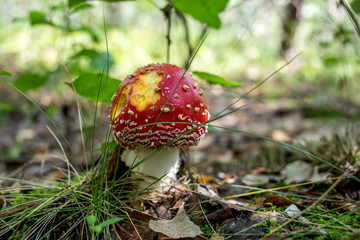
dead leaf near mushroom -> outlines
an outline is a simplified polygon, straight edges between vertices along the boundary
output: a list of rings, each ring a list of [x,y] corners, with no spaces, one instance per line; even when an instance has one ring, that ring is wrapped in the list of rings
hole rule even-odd
[[[183,206],[181,206],[176,216],[171,220],[150,220],[149,225],[150,229],[151,229],[156,232],[159,232],[171,238],[193,238],[197,236],[198,235],[202,234],[202,232],[199,227],[192,222],[186,214]]]
[[[256,200],[256,204],[259,206],[263,206],[268,207],[275,206],[279,207],[288,206],[292,204],[293,204],[293,202],[289,200],[284,197],[277,195],[273,196],[271,196],[263,198],[259,198]]]

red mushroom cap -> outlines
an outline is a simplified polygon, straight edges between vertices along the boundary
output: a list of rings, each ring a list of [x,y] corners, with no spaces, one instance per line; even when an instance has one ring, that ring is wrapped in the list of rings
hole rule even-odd
[[[207,126],[202,124],[206,122],[209,118],[208,108],[207,103],[200,88],[190,74],[183,69],[174,65],[163,63],[158,63],[141,67],[133,73],[129,74],[121,84],[112,99],[112,105],[110,117],[114,136],[116,141],[120,143],[122,147],[133,149],[142,146],[145,148],[157,148],[162,146],[177,137],[183,134],[178,140],[172,143],[169,147],[184,147],[196,145],[204,136],[207,131]],[[184,134],[191,129],[191,132]],[[156,122],[156,125],[150,125]]]

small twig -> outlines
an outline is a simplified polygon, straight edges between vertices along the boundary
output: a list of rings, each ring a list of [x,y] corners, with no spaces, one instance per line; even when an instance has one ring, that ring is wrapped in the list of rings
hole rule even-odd
[[[167,21],[167,33],[166,37],[167,41],[167,63],[169,63],[170,59],[170,50],[171,40],[170,36],[171,30],[171,16],[172,6],[170,3],[160,10],[163,12],[163,13]]]
[[[193,53],[193,48],[190,42],[190,36],[189,27],[187,21],[187,20],[184,14],[178,11],[176,11],[176,15],[179,17],[182,22],[184,28],[185,34],[185,40],[188,50],[188,56],[185,63],[185,66],[187,66],[191,57]]]
[[[206,240],[209,240],[209,238],[205,237],[205,236],[201,234],[198,236]]]
[[[131,224],[133,227],[135,231],[139,238],[139,239],[143,240],[135,225],[132,220],[130,216],[126,211],[125,213],[129,219],[131,223]]]
[[[115,224],[113,222],[112,226],[114,231],[116,235],[119,240],[123,240],[122,239],[116,230]]]
[[[126,233],[128,233],[128,230],[127,230],[123,227],[117,222],[115,223],[118,228],[122,231]]]
[[[207,217],[202,206],[200,201],[198,201],[198,203],[204,217],[209,225],[213,232],[214,233],[216,233],[215,229],[213,227]]]
[[[184,66],[188,66],[191,59],[194,51],[194,47],[192,45],[190,41],[190,32],[188,23],[186,18],[184,14],[178,11],[176,11],[177,16],[179,17],[182,22],[184,28],[185,34],[185,40],[188,50],[188,56],[187,58]],[[207,32],[208,29],[206,25],[205,25],[197,41],[197,44],[200,43]]]

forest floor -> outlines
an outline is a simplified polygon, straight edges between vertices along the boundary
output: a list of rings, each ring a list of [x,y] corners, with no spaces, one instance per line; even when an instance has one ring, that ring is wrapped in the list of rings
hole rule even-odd
[[[229,111],[239,107],[239,110],[210,124],[236,130],[226,130],[214,127],[209,127],[209,132],[199,145],[188,152],[185,167],[186,177],[181,179],[172,199],[161,200],[156,204],[143,202],[128,213],[131,218],[140,222],[146,226],[136,228],[132,223],[112,224],[111,235],[114,239],[158,239],[167,236],[188,239],[192,234],[199,235],[195,226],[199,226],[203,234],[193,239],[278,239],[283,238],[306,239],[360,239],[360,218],[358,214],[360,210],[360,173],[359,169],[360,135],[358,123],[359,112],[349,112],[349,103],[336,98],[336,106],[327,103],[307,105],[299,99],[277,99],[261,101],[256,97],[251,99],[245,98],[230,107]],[[58,160],[63,155],[62,148],[80,172],[79,163],[84,167],[90,156],[83,155],[76,103],[65,103],[45,93],[39,101],[48,105],[46,111],[67,139],[79,157],[77,161],[73,161],[71,150],[64,143],[60,146],[49,129],[56,131],[48,120],[33,104],[21,100],[11,106],[2,105],[4,114],[0,118],[0,177],[27,180],[37,183],[51,182],[67,177],[61,169],[66,169],[66,162]],[[211,94],[208,100],[212,114],[217,113],[236,100],[237,96]],[[1,197],[3,210],[15,203],[5,194]],[[19,183],[1,181],[1,187],[18,187]],[[146,227],[150,220],[160,223],[160,231],[157,226]],[[165,228],[183,228],[187,230],[173,230],[169,233]],[[102,139],[96,138],[94,144],[100,146]],[[296,148],[302,149],[311,154],[300,153]],[[107,117],[99,125],[106,126]],[[325,160],[313,159],[310,154]],[[181,206],[185,206],[185,215],[181,210]],[[16,98],[9,94],[9,101]],[[89,103],[85,103],[84,108],[89,107]],[[283,144],[296,147],[292,149]],[[262,137],[250,135],[254,133]],[[271,138],[276,142],[263,138]],[[99,127],[105,131],[106,127]]]

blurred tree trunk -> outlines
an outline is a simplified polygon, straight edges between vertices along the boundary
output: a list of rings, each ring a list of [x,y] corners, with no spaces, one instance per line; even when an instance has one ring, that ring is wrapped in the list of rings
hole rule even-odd
[[[286,57],[288,52],[292,49],[292,44],[296,30],[296,28],[301,18],[301,11],[303,0],[289,0],[285,7],[285,13],[282,22],[282,32],[281,51],[281,55],[282,55]]]

